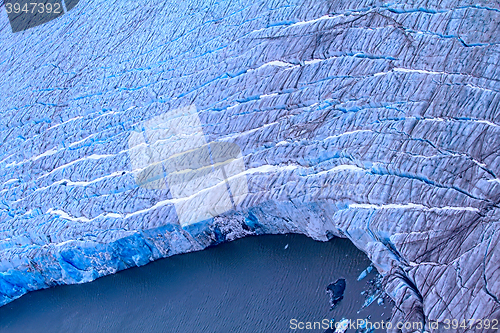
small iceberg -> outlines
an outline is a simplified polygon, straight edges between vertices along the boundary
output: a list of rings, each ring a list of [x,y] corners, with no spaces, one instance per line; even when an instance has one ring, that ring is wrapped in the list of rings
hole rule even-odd
[[[361,281],[363,279],[373,270],[373,266],[372,265],[368,266],[364,271],[363,270],[359,276],[358,275],[357,281]]]
[[[349,320],[347,319],[342,319],[342,320],[335,324],[335,333],[345,333],[349,326]]]
[[[333,310],[335,307],[343,298],[346,285],[345,279],[341,278],[334,283],[329,284],[327,288],[327,293],[329,293],[330,297],[330,306],[331,306],[330,310]]]

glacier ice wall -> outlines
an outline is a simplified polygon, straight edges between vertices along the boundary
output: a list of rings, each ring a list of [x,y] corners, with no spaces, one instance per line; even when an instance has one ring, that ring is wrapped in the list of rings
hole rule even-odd
[[[0,305],[33,290],[61,284],[79,283],[166,256],[202,249],[221,242],[253,234],[296,232],[322,241],[335,236],[346,237],[367,254],[384,277],[387,290],[396,303],[392,320],[434,320],[500,317],[500,206],[500,2],[448,0],[438,1],[316,0],[218,1],[152,1],[82,0],[74,9],[59,18],[29,30],[12,34],[4,8],[0,9]],[[171,111],[195,105],[206,143],[235,145],[240,151],[247,186],[244,198],[213,218],[181,225],[170,186],[140,186],[129,141],[139,126]]]

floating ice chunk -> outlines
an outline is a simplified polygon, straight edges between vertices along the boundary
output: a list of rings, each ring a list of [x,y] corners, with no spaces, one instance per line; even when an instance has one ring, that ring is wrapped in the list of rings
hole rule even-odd
[[[327,292],[330,296],[330,301],[331,309],[332,311],[335,307],[343,298],[346,285],[345,279],[341,278],[334,283],[331,283],[327,288]]]
[[[360,275],[358,276],[357,281],[361,281],[363,279],[373,270],[373,266],[369,265],[366,269],[362,271]]]
[[[335,333],[345,333],[349,326],[349,320],[343,318],[342,320],[336,323],[335,324]]]

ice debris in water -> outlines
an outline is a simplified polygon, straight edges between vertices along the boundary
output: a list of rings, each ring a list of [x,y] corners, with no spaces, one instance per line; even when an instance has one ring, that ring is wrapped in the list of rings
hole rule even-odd
[[[363,270],[359,276],[358,275],[357,281],[361,281],[363,279],[373,270],[373,266],[372,265],[368,266],[364,271]]]
[[[345,279],[341,278],[334,283],[329,284],[327,288],[327,293],[329,293],[330,297],[330,306],[331,306],[330,310],[333,310],[335,307],[343,298],[346,285]]]

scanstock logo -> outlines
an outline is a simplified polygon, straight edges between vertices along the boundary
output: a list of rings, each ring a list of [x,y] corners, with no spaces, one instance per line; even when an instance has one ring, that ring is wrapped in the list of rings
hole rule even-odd
[[[3,0],[3,5],[7,13],[13,33],[26,30],[48,22],[57,18],[72,9],[78,4],[79,0]]]
[[[190,105],[166,112],[151,119],[144,121],[137,125],[128,138],[130,161],[137,185],[150,195],[154,195],[159,190],[169,190],[172,198],[156,203],[156,207],[168,204],[173,204],[181,225],[185,226],[209,219],[234,209],[243,202],[249,193],[245,169],[245,165],[240,147],[232,142],[207,140],[195,105]]]

